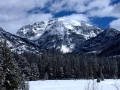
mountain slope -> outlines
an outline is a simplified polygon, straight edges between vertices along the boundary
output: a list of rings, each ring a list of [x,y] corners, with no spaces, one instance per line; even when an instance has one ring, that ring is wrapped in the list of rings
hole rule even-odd
[[[81,22],[73,20],[68,20],[68,21],[61,19],[56,19],[46,22],[39,22],[35,23],[32,25],[23,26],[17,33],[18,34],[17,36],[9,33],[0,28],[0,40],[6,40],[7,42],[8,47],[14,52],[22,53],[25,51],[27,51],[35,53],[41,53],[42,50],[46,49],[50,50],[52,49],[60,51],[64,53],[69,53],[75,51],[79,52],[80,53],[92,53],[102,55],[108,55],[106,56],[113,55],[120,55],[120,31],[117,30],[112,28],[105,30],[101,30],[101,29],[97,27],[86,23],[82,21]]]
[[[43,34],[47,23],[43,21],[39,22],[37,22],[33,24],[31,24],[24,26],[17,31],[17,35],[28,39],[31,40],[36,40],[37,39]]]
[[[97,36],[88,40],[81,44],[79,48],[77,48],[78,52],[81,53],[79,52],[83,53],[81,52],[88,53],[94,53],[98,54],[105,50],[109,47],[113,45],[115,41],[115,38],[119,36],[118,33],[119,35],[120,31],[119,31],[115,29],[112,28],[105,30],[101,33],[97,35]],[[119,42],[117,40],[120,38],[117,38],[116,41],[117,44]]]
[[[22,38],[15,35],[9,33],[5,31],[1,28],[0,29],[0,41],[2,41],[6,40],[7,44],[7,46],[12,50],[10,51],[21,53],[25,51],[37,52],[41,51],[39,49],[39,46],[35,44],[31,41],[25,38]]]
[[[96,36],[98,34],[102,32],[103,30],[95,26],[89,24],[82,21],[80,22],[81,21],[70,20],[58,19],[55,19],[51,20],[47,22],[40,22],[36,24],[35,22],[33,25],[28,25],[23,27],[19,30],[18,30],[17,34],[20,36],[27,38],[30,40],[32,40],[35,44],[39,45],[42,49],[54,49],[62,51],[64,53],[68,52],[72,52],[75,48],[77,44],[80,44],[89,39]]]
[[[106,47],[100,54],[100,55],[113,56],[120,55],[120,32],[119,34],[115,36],[112,40],[112,41],[109,42],[109,47]]]

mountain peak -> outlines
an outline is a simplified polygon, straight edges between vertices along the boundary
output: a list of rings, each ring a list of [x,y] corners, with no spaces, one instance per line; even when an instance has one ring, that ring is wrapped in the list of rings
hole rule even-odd
[[[93,33],[95,33],[99,32],[98,33],[100,32],[102,30],[101,29],[95,26],[94,26],[83,21],[70,20],[66,20],[62,18],[55,18],[57,19],[53,19],[45,22],[44,21],[33,23],[35,24],[31,24],[24,26],[17,31],[17,35],[19,35],[19,36],[27,38],[31,40],[35,40],[40,38],[43,33],[47,30],[49,31],[50,29],[55,28],[57,28],[52,30],[53,32],[53,34],[58,33],[62,34],[60,33],[62,32],[63,35],[63,32],[66,32],[66,30],[69,31],[71,30],[71,32],[74,32],[78,34],[81,34],[86,36],[86,40],[87,39],[89,39],[89,36],[87,33],[91,32],[92,32],[93,29]],[[85,35],[85,34],[85,33],[81,33],[85,31],[87,35]],[[94,37],[95,36],[95,34],[92,35],[94,35],[94,36],[90,36],[90,37]],[[99,31],[98,31],[98,28],[100,30],[100,31]],[[97,30],[94,30],[96,29],[97,29]]]
[[[46,22],[42,21],[41,22],[37,22],[33,24],[31,24],[24,26],[17,31],[17,35],[23,37],[27,38],[31,40],[35,40],[39,38],[43,33],[45,29],[46,25]]]
[[[42,21],[31,24],[24,26],[18,30],[17,35],[18,33],[18,36],[11,34],[5,31],[1,28],[0,29],[0,38],[6,40],[8,45],[11,49],[11,51],[16,51],[22,53],[20,52],[28,51],[40,53],[38,52],[41,51],[45,49],[49,49],[48,50],[52,49],[60,51],[63,53],[69,53],[80,49],[80,52],[98,53],[102,52],[100,51],[106,49],[105,47],[109,47],[107,46],[112,45],[111,43],[115,42],[117,43],[118,41],[118,45],[119,47],[119,43],[120,31],[117,30],[112,28],[105,30],[103,30],[98,27],[87,23],[83,21],[70,20],[66,20],[61,18],[57,19],[53,19],[48,21]]]
[[[102,52],[101,51],[107,48],[108,47],[110,47],[108,46],[116,40],[120,41],[119,40],[118,38],[120,38],[116,36],[119,36],[120,31],[117,30],[112,28],[108,28],[110,29],[105,30],[99,34],[95,37],[85,41],[85,42],[80,45],[79,45],[77,49],[81,52],[83,51],[84,53],[84,51],[88,53],[94,53],[98,54]]]
[[[54,49],[52,48],[58,49],[62,52],[66,53],[67,52],[72,52],[78,43],[80,44],[81,43],[88,39],[89,39],[96,36],[97,35],[103,31],[103,30],[98,27],[92,25],[82,21],[71,20],[67,20],[60,18],[55,18],[57,19],[53,19],[46,22],[42,21],[43,22],[38,22],[33,24],[24,26],[20,29],[19,29],[17,33],[18,35],[26,38],[33,41],[34,42],[40,46],[42,47],[40,48],[49,49]]]
[[[108,29],[103,32],[105,35],[106,36],[108,36],[111,37],[109,36],[113,37],[117,35],[119,32],[120,34],[120,31],[117,30],[113,28],[110,28]]]
[[[0,32],[5,32],[3,29],[3,28],[0,27]]]

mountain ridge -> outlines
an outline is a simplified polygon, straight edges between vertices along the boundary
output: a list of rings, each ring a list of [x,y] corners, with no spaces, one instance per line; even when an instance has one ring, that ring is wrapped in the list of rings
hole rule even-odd
[[[24,28],[19,29],[17,33],[20,36],[22,36],[29,39],[30,40],[31,40],[37,44],[41,46],[41,48],[52,49],[56,49],[62,51],[64,53],[68,52],[72,52],[76,46],[78,44],[76,43],[81,43],[88,39],[89,39],[96,36],[98,34],[103,31],[103,30],[98,27],[94,26],[82,21],[80,22],[81,21],[70,20],[66,20],[59,18],[61,19],[54,19],[47,22],[45,23],[47,24],[43,23],[42,23],[38,25],[38,24],[35,26],[34,27],[35,23],[31,25],[24,26]],[[38,29],[39,26],[40,27],[43,26],[42,29],[42,35],[41,32],[39,33],[39,29],[41,31],[41,28]],[[35,32],[38,32],[36,35]],[[44,26],[42,25],[44,24]],[[36,27],[37,29],[35,29]],[[31,34],[31,38],[30,36]],[[44,28],[44,31],[43,29]]]
[[[14,35],[7,32],[0,28],[0,38],[5,40],[6,39],[8,43],[9,49],[10,47],[12,51],[16,51],[19,53],[21,53],[25,51],[28,51],[36,53],[41,53],[43,49],[44,50],[54,50],[52,49],[59,51],[63,53],[70,53],[76,51],[74,52],[83,53],[91,53],[103,55],[102,53],[109,53],[105,50],[112,50],[112,45],[117,47],[118,49],[119,47],[119,38],[118,38],[120,35],[119,36],[120,31],[116,30],[117,29],[110,28],[106,30],[103,30],[96,26],[94,26],[83,21],[67,20],[61,19],[55,19],[48,21],[43,21],[37,22],[33,24],[27,25],[22,27],[18,30],[17,35]],[[113,42],[118,43],[117,45],[113,44]],[[118,50],[119,52],[119,49]]]
[[[26,38],[20,37],[16,35],[12,34],[8,32],[7,32],[1,28],[0,29],[0,41],[4,42],[5,40],[7,44],[7,45],[11,50],[12,52],[16,52],[20,54],[24,52],[25,51],[27,51],[37,53],[40,51],[39,46],[35,44],[31,41]]]
[[[99,34],[97,36],[85,41],[85,42],[81,44],[79,48],[76,49],[81,50],[77,52],[81,52],[92,53],[100,54],[102,51],[102,50],[106,49],[112,45],[113,42],[114,44],[114,39],[117,35],[118,37],[120,33],[120,31],[117,30],[112,28],[108,28],[110,29],[105,30]],[[118,39],[119,38],[115,39],[118,40]]]

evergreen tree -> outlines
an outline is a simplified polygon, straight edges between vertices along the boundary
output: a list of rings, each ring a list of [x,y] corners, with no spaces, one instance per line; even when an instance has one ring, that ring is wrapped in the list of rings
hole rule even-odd
[[[64,78],[64,72],[63,67],[60,67],[59,73],[60,71],[59,75],[60,73],[60,79]]]
[[[1,51],[0,55],[1,59],[0,61],[1,65],[0,66],[1,66],[0,70],[1,68],[0,72],[1,70],[1,75],[0,76],[3,77],[3,80],[0,82],[2,87],[6,90],[18,90],[18,86],[19,87],[21,82],[20,77],[20,71],[15,60],[12,55],[9,49],[7,48],[6,41],[4,43],[0,45],[0,49]]]
[[[118,78],[118,65],[116,60],[111,61],[113,62],[112,65],[112,70],[113,78],[116,79]]]
[[[38,64],[33,64],[35,63],[31,64],[31,80],[39,80],[39,75],[40,77],[39,71],[37,65]]]
[[[48,73],[46,72],[43,79],[46,80],[48,80]]]
[[[29,90],[29,81],[28,83],[29,78],[27,79],[26,80],[26,75],[24,74],[22,74],[22,78],[21,81],[22,81],[19,89],[22,90]]]
[[[3,63],[2,50],[2,43],[0,41],[0,89],[5,90],[5,87],[3,87],[5,80],[5,75],[3,71],[3,64],[5,63]]]
[[[31,69],[29,63],[28,63],[26,58],[21,56],[20,54],[18,60],[18,65],[21,71],[21,75],[23,75],[24,73],[25,77],[24,75],[26,81],[28,78],[30,81],[31,73]]]

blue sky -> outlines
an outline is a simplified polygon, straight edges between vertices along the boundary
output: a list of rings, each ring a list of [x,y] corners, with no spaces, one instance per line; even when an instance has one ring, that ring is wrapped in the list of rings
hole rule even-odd
[[[15,34],[17,30],[21,28],[22,26],[33,23],[39,21],[46,21],[55,18],[63,18],[67,20],[74,19],[72,20],[84,21],[98,26],[103,29],[112,28],[114,28],[120,30],[120,0],[0,0],[0,27],[1,27],[7,31]]]

